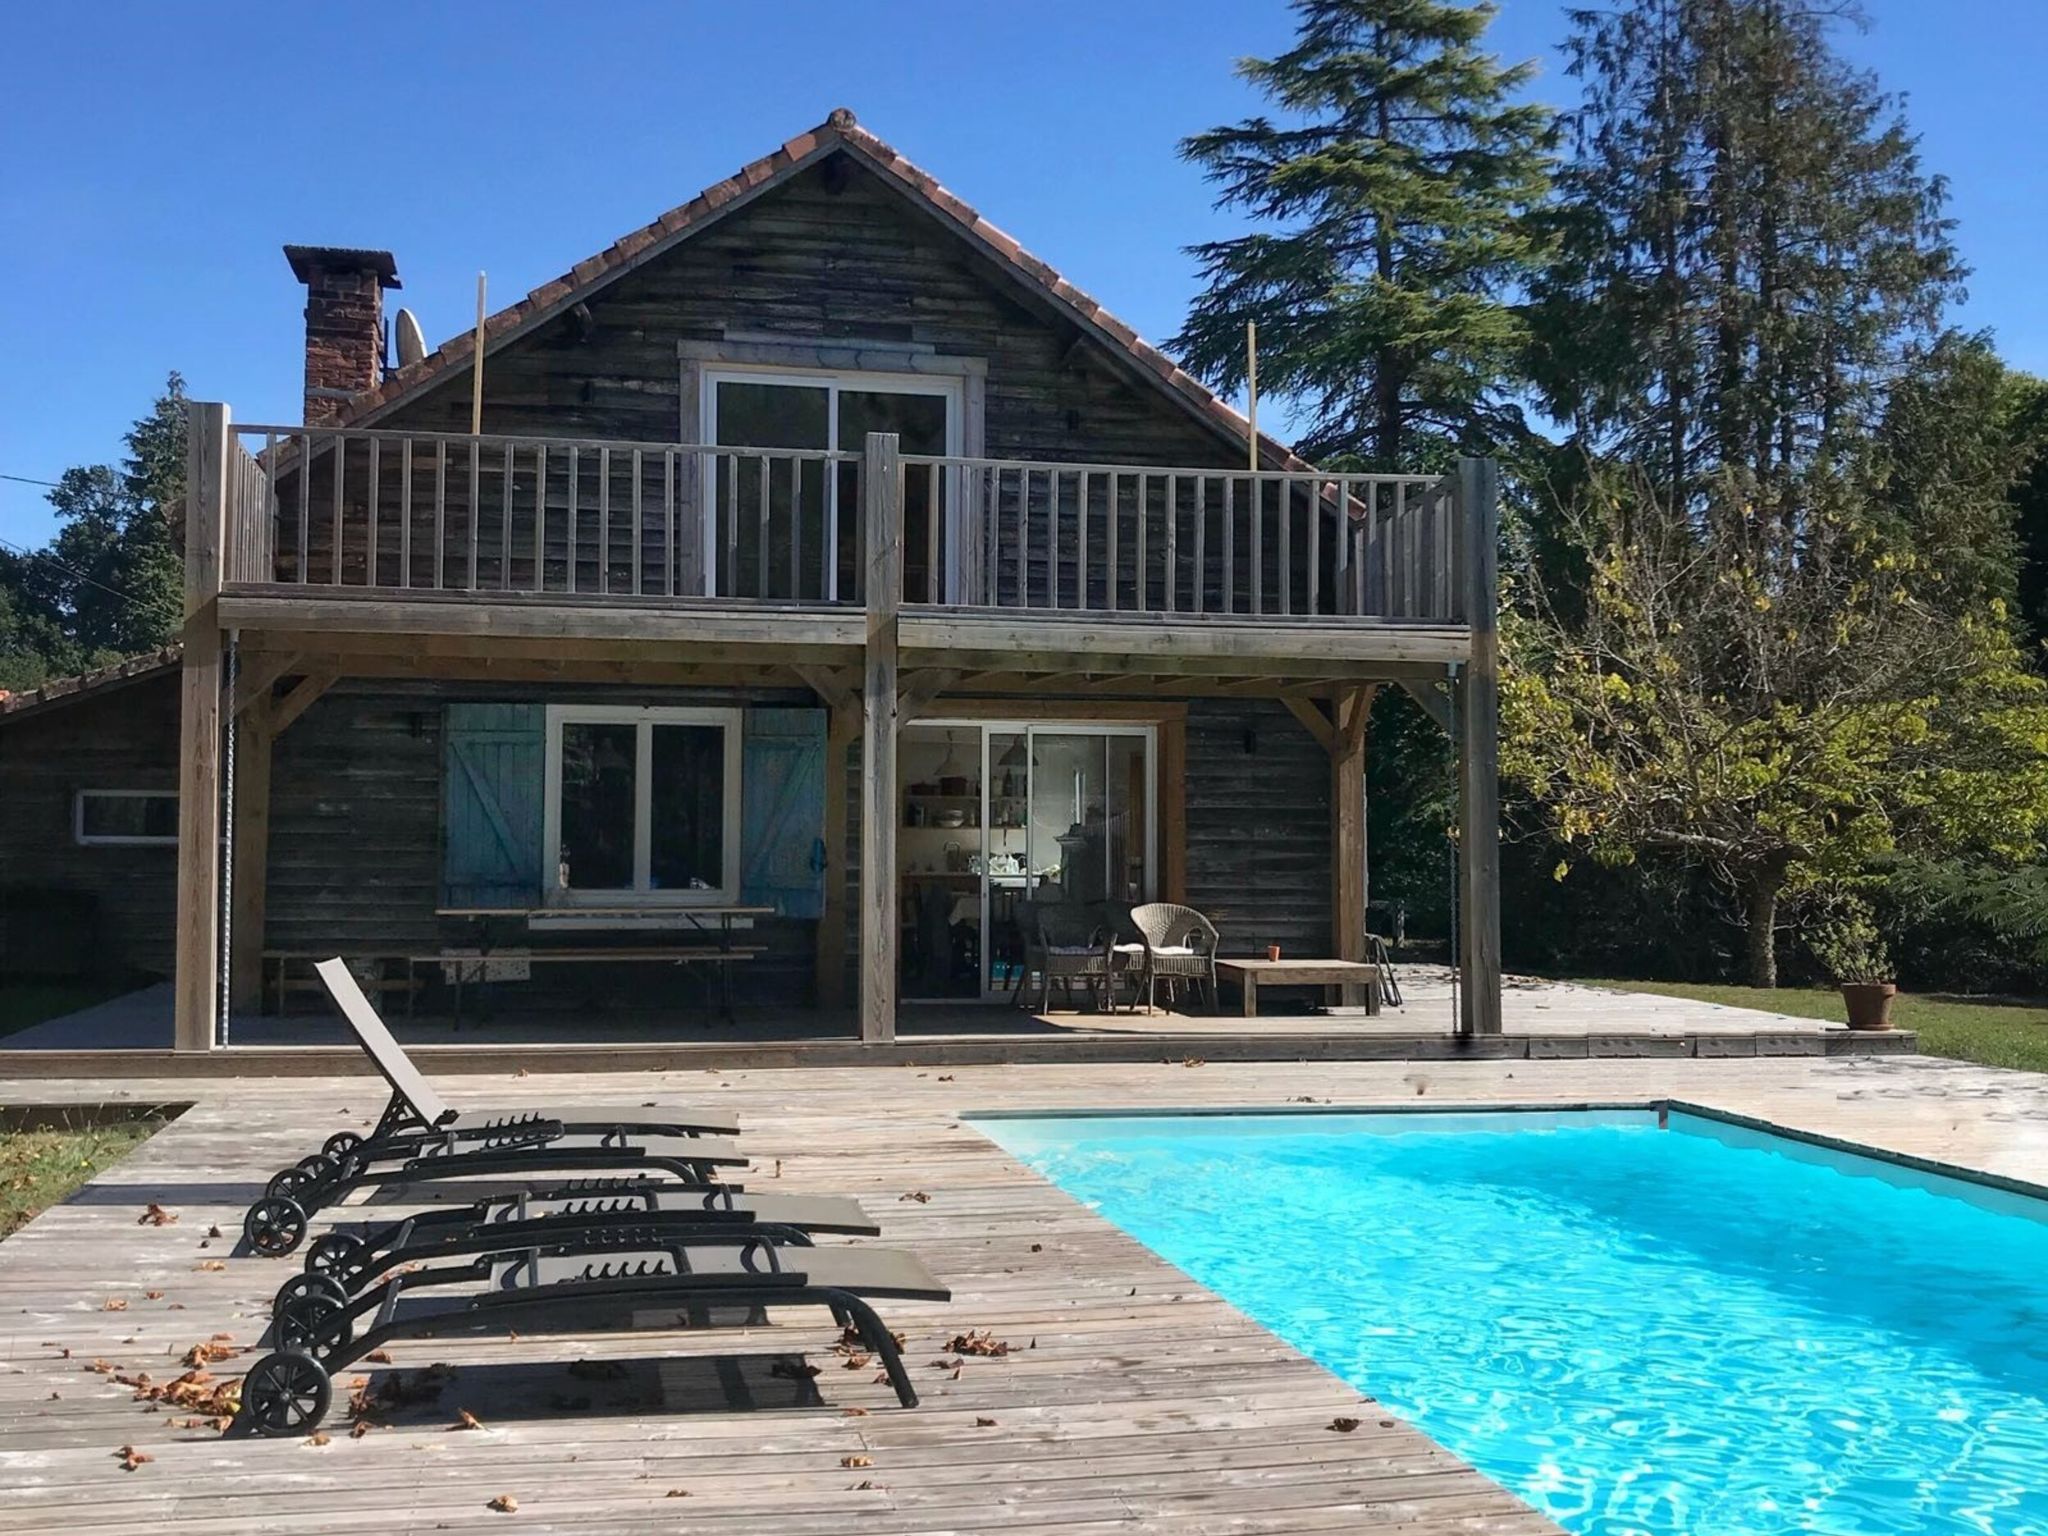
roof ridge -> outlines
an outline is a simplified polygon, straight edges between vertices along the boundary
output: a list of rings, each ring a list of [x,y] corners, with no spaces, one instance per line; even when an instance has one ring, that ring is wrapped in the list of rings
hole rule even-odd
[[[1248,419],[1086,292],[865,126],[850,109],[840,105],[822,121],[572,267],[484,320],[482,327],[486,352],[689,233],[702,220],[807,161],[843,145],[895,181],[987,254],[1130,357],[1147,376],[1220,431],[1246,441],[1251,430]],[[407,398],[438,377],[469,364],[475,349],[475,331],[458,334],[417,361],[389,373],[378,385],[349,399],[336,424],[355,425]],[[1277,439],[1259,433],[1260,457],[1294,469],[1313,468]]]

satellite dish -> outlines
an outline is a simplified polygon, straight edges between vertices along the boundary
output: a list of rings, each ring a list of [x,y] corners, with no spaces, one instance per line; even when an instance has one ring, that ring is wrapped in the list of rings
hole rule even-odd
[[[416,316],[408,309],[400,308],[396,316],[396,342],[399,366],[404,368],[420,361],[426,356],[427,349],[422,331]]]

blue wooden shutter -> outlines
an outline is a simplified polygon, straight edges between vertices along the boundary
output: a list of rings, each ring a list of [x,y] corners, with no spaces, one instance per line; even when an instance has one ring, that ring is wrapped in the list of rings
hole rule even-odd
[[[541,900],[545,707],[531,704],[448,704],[444,718],[444,855],[442,905],[449,907],[534,906]]]
[[[757,708],[746,711],[742,758],[741,899],[748,904],[773,905],[787,918],[817,918],[822,910],[823,843],[827,716],[822,709]]]

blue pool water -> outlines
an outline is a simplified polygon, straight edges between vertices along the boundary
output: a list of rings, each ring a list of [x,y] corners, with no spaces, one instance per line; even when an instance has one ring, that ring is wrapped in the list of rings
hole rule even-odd
[[[2048,1208],[2038,1201],[1682,1114],[1584,1112],[977,1119],[983,1133],[1348,1382],[1370,1394],[1573,1531],[1593,1536],[1645,1533],[2048,1533]]]

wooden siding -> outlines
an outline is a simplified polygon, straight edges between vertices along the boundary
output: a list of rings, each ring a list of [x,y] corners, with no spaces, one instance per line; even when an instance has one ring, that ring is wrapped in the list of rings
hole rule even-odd
[[[33,900],[32,892],[73,892],[93,902],[97,914],[88,947],[94,973],[117,975],[128,970],[168,974],[172,965],[176,846],[78,846],[73,836],[73,800],[79,789],[151,789],[176,794],[179,674],[174,670],[16,719],[0,720],[0,900]],[[0,956],[0,965],[17,970],[28,957]]]
[[[1190,705],[1187,727],[1187,900],[1219,924],[1225,954],[1252,954],[1275,942],[1294,955],[1328,955],[1331,943],[1331,830],[1328,757],[1318,742],[1276,701],[1197,701]]]

